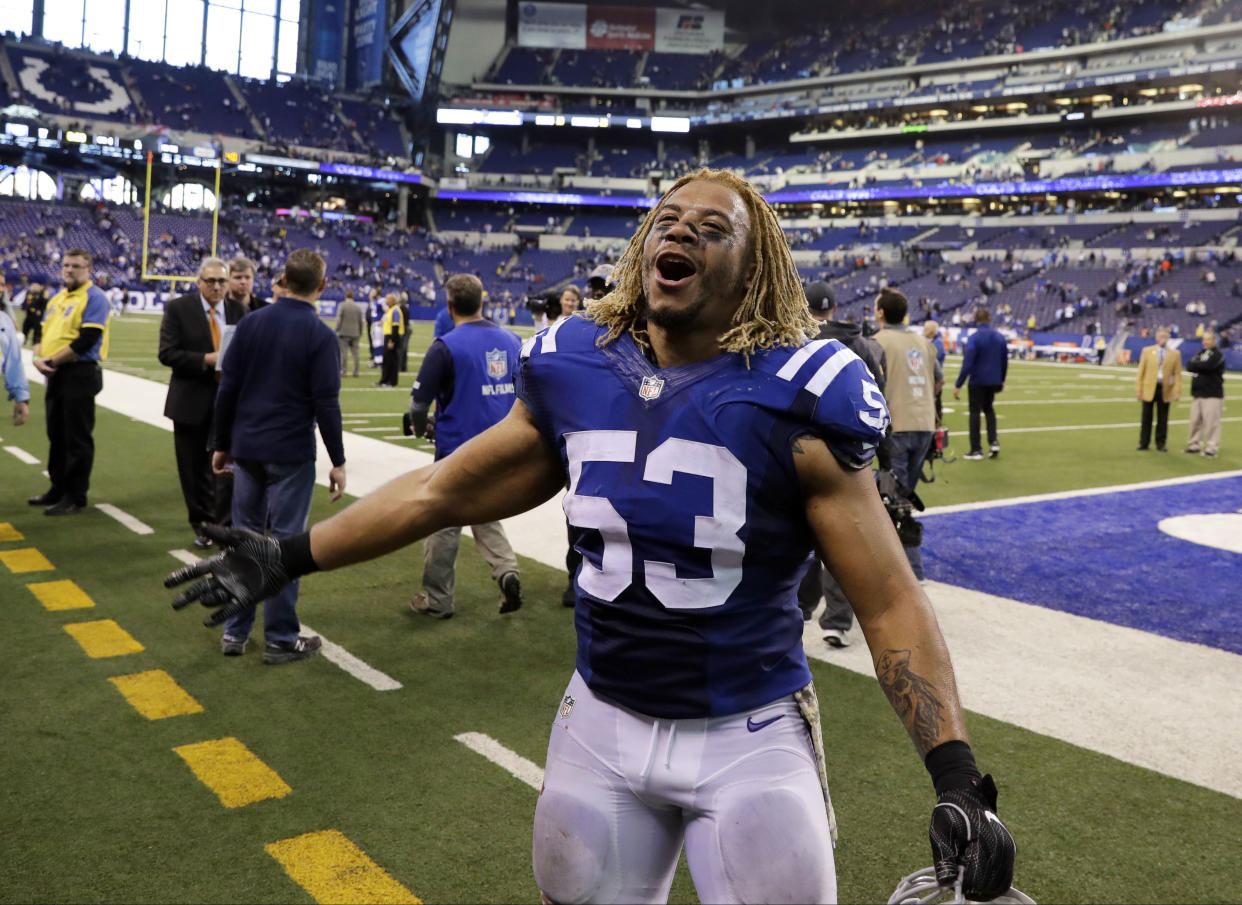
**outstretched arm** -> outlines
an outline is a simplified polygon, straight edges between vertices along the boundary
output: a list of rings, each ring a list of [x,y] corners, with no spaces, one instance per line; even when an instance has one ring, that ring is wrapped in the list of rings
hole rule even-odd
[[[967,738],[950,658],[930,604],[910,568],[879,496],[871,470],[849,471],[839,464],[822,440],[805,435],[794,442],[794,459],[805,500],[807,519],[815,535],[820,556],[849,598],[867,641],[880,685],[896,710],[921,757],[945,742]]]
[[[368,495],[337,515],[311,528],[311,554],[320,569],[332,569],[371,559],[405,546],[444,527],[475,524],[502,519],[525,511],[549,499],[564,485],[565,477],[558,454],[543,440],[524,403],[518,400],[504,420],[459,448],[451,455],[424,468],[402,475]]]
[[[958,884],[970,900],[992,900],[1007,890],[1012,882],[1015,848],[1013,839],[996,814],[997,791],[990,775],[981,776],[969,747],[950,658],[930,604],[911,571],[875,487],[870,470],[847,471],[835,459],[823,441],[804,436],[794,441],[794,461],[804,495],[807,519],[815,535],[821,557],[850,601],[869,645],[879,683],[904,724],[932,778],[938,797],[928,832],[938,882],[943,886]]]

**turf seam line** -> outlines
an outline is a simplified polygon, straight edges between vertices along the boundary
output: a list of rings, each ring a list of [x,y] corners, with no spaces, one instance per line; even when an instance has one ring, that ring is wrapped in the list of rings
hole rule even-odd
[[[1128,484],[1097,487],[985,501],[930,507],[921,513],[922,517],[960,512],[1020,505],[1036,502],[1061,500],[1189,484],[1201,482],[1242,477],[1242,469],[1202,475],[1194,475]]]

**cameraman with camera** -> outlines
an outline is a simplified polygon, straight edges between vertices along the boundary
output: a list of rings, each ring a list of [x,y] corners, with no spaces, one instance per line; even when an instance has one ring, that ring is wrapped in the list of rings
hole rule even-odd
[[[875,301],[876,318],[881,328],[874,337],[884,350],[887,381],[884,394],[892,420],[892,433],[882,443],[881,470],[886,457],[897,486],[890,489],[886,505],[897,526],[905,552],[916,577],[922,582],[924,575],[921,554],[921,525],[906,512],[901,499],[914,500],[923,462],[932,443],[936,428],[935,395],[943,383],[943,375],[932,346],[922,332],[911,332],[904,325],[909,303],[903,294],[891,288],[881,290]],[[881,497],[885,498],[885,481],[881,475]]]
[[[455,328],[437,339],[429,346],[411,391],[410,409],[403,423],[408,432],[434,439],[436,460],[443,459],[464,443],[501,421],[508,413],[515,399],[514,378],[522,339],[482,317],[483,285],[478,278],[468,273],[449,276],[444,285]],[[454,611],[455,567],[461,527],[448,527],[429,535],[424,542],[423,592],[414,596],[409,605],[415,613],[441,619],[451,618]],[[501,614],[517,610],[523,604],[517,562],[500,521],[471,525],[475,542],[502,594],[498,607]],[[429,430],[429,410],[434,401],[437,413],[433,432]]]

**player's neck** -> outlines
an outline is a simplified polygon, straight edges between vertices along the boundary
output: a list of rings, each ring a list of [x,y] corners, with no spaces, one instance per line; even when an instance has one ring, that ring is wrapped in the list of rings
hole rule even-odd
[[[700,330],[670,332],[654,324],[648,323],[648,333],[655,365],[661,368],[677,367],[693,364],[713,358],[721,353],[718,334]]]

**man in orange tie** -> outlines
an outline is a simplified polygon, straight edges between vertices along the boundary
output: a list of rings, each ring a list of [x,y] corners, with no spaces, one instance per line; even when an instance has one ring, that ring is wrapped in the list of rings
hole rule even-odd
[[[174,445],[181,488],[188,512],[189,521],[196,535],[195,547],[208,548],[212,542],[198,531],[202,523],[224,524],[229,521],[232,488],[229,477],[213,476],[207,444],[213,415],[218,375],[219,350],[225,327],[238,321],[247,311],[243,304],[225,296],[228,283],[227,264],[218,258],[207,258],[200,264],[196,290],[166,303],[160,330],[159,361],[172,369],[164,413],[174,423]]]
[[[1156,343],[1142,349],[1136,380],[1136,393],[1143,406],[1138,450],[1147,451],[1151,439],[1153,406],[1155,410],[1155,444],[1158,451],[1167,452],[1167,432],[1169,405],[1180,397],[1182,378],[1182,360],[1178,349],[1168,347],[1170,332],[1166,327],[1157,328],[1155,336]]]

